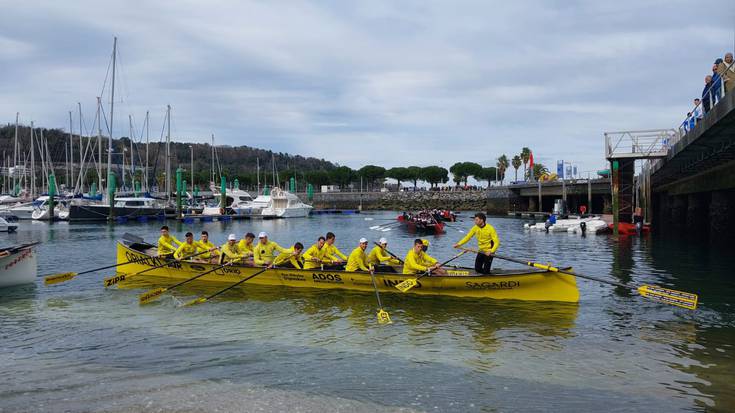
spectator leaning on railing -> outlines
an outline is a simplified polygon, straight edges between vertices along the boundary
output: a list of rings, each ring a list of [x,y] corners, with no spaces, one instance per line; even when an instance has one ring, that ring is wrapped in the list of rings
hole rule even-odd
[[[711,99],[711,105],[713,108],[715,104],[721,100],[722,84],[722,79],[718,71],[718,66],[724,61],[718,57],[715,61],[712,67],[712,76]]]
[[[693,116],[695,120],[695,124],[702,120],[703,115],[702,112],[701,105],[701,101],[699,98],[695,98],[693,104],[694,102],[694,108],[692,112],[692,116]]]
[[[712,76],[708,75],[705,78],[705,85],[702,94],[702,104],[705,114],[710,111],[711,101],[711,89],[713,84],[712,80]]]
[[[717,59],[720,61],[717,67],[717,71],[719,75],[724,83],[725,93],[731,93],[735,88],[735,66],[732,53],[726,53],[724,59],[725,60]]]

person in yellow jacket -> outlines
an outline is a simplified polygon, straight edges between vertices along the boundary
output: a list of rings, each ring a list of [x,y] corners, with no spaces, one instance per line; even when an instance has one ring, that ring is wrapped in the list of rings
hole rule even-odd
[[[335,244],[336,238],[335,234],[329,231],[326,235],[326,241],[325,246],[326,250],[325,255],[326,259],[334,262],[330,265],[325,265],[325,268],[329,268],[336,269],[341,268],[342,264],[349,258],[339,250]]]
[[[220,265],[228,262],[239,263],[244,263],[244,257],[239,250],[237,243],[237,239],[235,234],[229,234],[227,243],[223,244],[220,248],[221,253],[220,258]]]
[[[357,270],[368,272],[372,271],[372,265],[367,263],[367,255],[365,251],[368,245],[368,240],[365,238],[360,238],[358,247],[353,250],[348,258],[347,263],[345,269],[347,271],[359,271]]]
[[[267,266],[272,263],[276,256],[275,251],[282,253],[287,251],[287,249],[282,247],[274,241],[269,241],[268,236],[266,232],[260,232],[258,237],[259,241],[254,247],[253,263],[257,266]]]
[[[253,242],[256,236],[252,233],[248,232],[238,243],[239,250],[244,257],[248,259],[252,259],[254,252],[254,247]]]
[[[325,246],[326,238],[320,235],[316,244],[313,245],[303,253],[304,265],[303,269],[310,269],[321,268],[323,264],[332,264],[332,260],[326,256],[327,250]]]
[[[425,245],[424,240],[420,239],[416,239],[414,242],[413,248],[409,251],[404,259],[403,274],[422,274],[430,270],[432,273],[441,275],[446,273],[436,261],[436,260],[430,257],[427,257],[424,251]]]
[[[194,243],[193,235],[190,231],[185,234],[185,241],[178,247],[174,253],[174,258],[177,260],[181,260],[185,259],[194,261],[197,257],[191,257],[192,255],[196,255],[199,251],[195,242]]]
[[[182,243],[169,233],[169,226],[163,225],[160,230],[161,235],[158,240],[158,256],[169,256],[175,253],[177,249]]]
[[[218,262],[220,254],[217,247],[209,240],[207,231],[202,231],[200,240],[194,242],[200,252],[207,251],[197,257],[205,261],[212,262]]]
[[[490,274],[493,259],[493,255],[500,245],[500,241],[494,228],[486,222],[486,217],[484,213],[477,213],[474,217],[474,225],[464,238],[455,244],[453,248],[458,248],[468,242],[473,236],[477,238],[478,246],[478,253],[475,260],[475,269],[477,273],[484,274]]]
[[[387,239],[383,237],[379,241],[377,246],[373,247],[368,255],[367,263],[376,267],[376,271],[383,272],[397,272],[391,265],[400,265],[401,263],[399,260],[393,257],[386,252],[387,244]]]
[[[292,247],[287,249],[279,254],[273,261],[269,266],[269,268],[277,267],[288,268],[302,269],[304,264],[304,260],[302,254],[304,246],[300,242],[296,242]]]

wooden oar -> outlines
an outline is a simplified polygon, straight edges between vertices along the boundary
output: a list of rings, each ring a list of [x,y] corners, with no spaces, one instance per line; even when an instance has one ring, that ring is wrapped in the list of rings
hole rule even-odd
[[[52,274],[44,277],[44,285],[49,285],[61,283],[71,280],[77,276],[102,270],[116,267],[132,263],[138,262],[140,260],[132,260],[112,265],[105,266],[80,272],[71,272]]]
[[[398,284],[394,287],[402,292],[406,292],[418,284],[417,280],[425,276],[430,274],[430,270],[427,271],[415,278],[409,278]],[[441,267],[454,260],[465,254],[468,251],[462,251],[454,256],[448,260],[440,264],[439,267]]]
[[[385,248],[384,247],[384,251],[385,251],[390,255],[397,260],[402,264],[405,262],[402,260],[397,256]],[[382,247],[380,244],[374,241],[373,242],[374,244]]]
[[[205,272],[199,274],[186,280],[177,283],[171,286],[167,287],[159,288],[151,290],[139,295],[139,304],[143,305],[151,302],[159,298],[164,292],[169,291],[175,288],[187,283],[195,280],[205,275],[230,265],[233,263],[229,262],[222,265],[218,266]]]
[[[391,324],[392,322],[388,313],[383,308],[382,303],[377,285],[374,274],[374,270],[371,266],[370,273],[372,282],[376,296],[378,304],[377,320],[379,324]]]
[[[265,267],[265,268],[239,281],[232,285],[209,296],[204,298],[197,298],[183,305],[184,306],[189,306],[204,303],[221,294],[247,281],[273,267]]]
[[[174,262],[188,259],[211,251],[207,250],[195,254],[184,257],[180,260],[165,261],[165,263],[152,267],[146,269],[133,274],[123,274],[110,277],[104,279],[103,281],[105,287],[109,287],[132,277],[145,273],[149,271],[169,265]]]
[[[568,271],[546,264],[542,264],[531,261],[522,260],[496,254],[492,254],[493,257],[545,270],[569,275],[620,287],[633,291],[637,291],[640,296],[656,301],[692,310],[696,309],[698,304],[698,296],[692,293],[669,289],[657,286],[647,285],[632,286],[591,276]],[[465,252],[479,252],[476,250],[461,248]]]

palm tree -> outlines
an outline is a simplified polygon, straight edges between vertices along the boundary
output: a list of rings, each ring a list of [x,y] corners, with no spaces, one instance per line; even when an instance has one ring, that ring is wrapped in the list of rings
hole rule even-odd
[[[519,155],[515,155],[512,159],[511,163],[515,170],[515,181],[519,180],[517,178],[518,170],[519,168],[522,164],[523,163],[521,158]]]
[[[507,169],[509,166],[509,162],[507,156],[504,154],[498,158],[498,162],[497,164],[498,170],[500,177],[501,183],[503,182],[504,178],[504,174]]]
[[[524,177],[527,176],[527,165],[530,159],[530,152],[531,154],[530,148],[526,147],[523,147],[520,156],[522,160],[524,168]]]

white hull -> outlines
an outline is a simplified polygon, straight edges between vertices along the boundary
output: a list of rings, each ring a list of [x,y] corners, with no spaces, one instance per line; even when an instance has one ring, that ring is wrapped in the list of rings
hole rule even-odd
[[[595,234],[605,232],[607,228],[607,224],[598,217],[587,217],[589,218],[566,219],[558,219],[555,224],[548,226],[548,232],[564,232],[568,233],[581,234],[580,225],[583,221],[586,225],[586,234]],[[531,225],[524,223],[524,229],[534,231],[546,232],[546,222],[542,222]]]
[[[313,207],[307,206],[304,207],[300,207],[281,209],[277,209],[267,208],[262,211],[262,216],[265,218],[294,218],[307,217]]]
[[[31,247],[27,247],[0,259],[0,288],[36,282],[35,281],[37,274],[37,259],[36,254]]]
[[[11,214],[16,216],[21,220],[32,220],[32,215],[35,209],[35,207],[31,205],[26,206],[12,207],[7,209]]]
[[[49,212],[47,208],[42,209],[36,209],[32,215],[32,219],[37,220],[48,220]],[[55,208],[54,211],[54,215],[55,219],[60,220],[67,220],[69,216],[69,211],[65,209]]]

